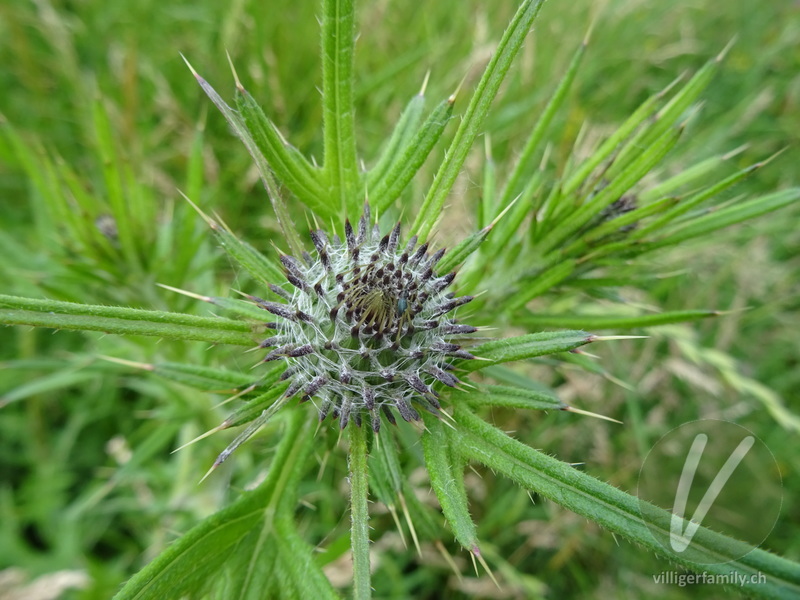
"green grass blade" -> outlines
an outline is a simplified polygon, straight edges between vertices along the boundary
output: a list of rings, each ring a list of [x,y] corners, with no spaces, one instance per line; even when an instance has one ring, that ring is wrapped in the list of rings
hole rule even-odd
[[[97,98],[92,104],[92,110],[96,140],[99,156],[102,161],[107,197],[118,232],[118,237],[122,252],[126,259],[127,264],[136,269],[142,269],[135,227],[135,223],[141,218],[141,213],[134,213],[129,204],[128,195],[123,191],[125,187],[124,175],[121,171],[122,162],[116,150],[112,130],[109,118],[101,99]]]
[[[74,210],[70,210],[62,192],[58,179],[56,166],[40,144],[28,141],[9,123],[1,122],[0,127],[4,141],[10,145],[9,152],[28,177],[31,190],[32,213],[36,230],[40,239],[46,239],[53,234],[54,218],[62,227],[66,227],[71,238],[82,241],[86,239],[85,232],[85,224]]]
[[[542,0],[525,0],[521,4],[517,12],[510,22],[480,80],[452,142],[429,190],[412,228],[412,232],[424,239],[428,237],[440,214],[445,201],[456,180],[474,140],[481,131],[482,124],[495,97],[530,29],[542,5]]]
[[[88,381],[99,378],[97,371],[87,370],[64,369],[56,372],[41,376],[31,381],[22,384],[0,394],[0,408],[4,408],[10,404],[36,395],[80,385]],[[8,368],[8,364],[3,366]]]

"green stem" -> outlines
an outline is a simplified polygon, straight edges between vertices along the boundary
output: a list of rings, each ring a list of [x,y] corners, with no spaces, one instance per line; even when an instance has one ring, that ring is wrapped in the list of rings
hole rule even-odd
[[[351,542],[353,555],[354,569],[353,597],[357,600],[363,600],[371,597],[369,548],[368,509],[368,481],[366,427],[361,427],[351,424],[349,428],[350,432],[350,454],[349,461],[351,496]]]

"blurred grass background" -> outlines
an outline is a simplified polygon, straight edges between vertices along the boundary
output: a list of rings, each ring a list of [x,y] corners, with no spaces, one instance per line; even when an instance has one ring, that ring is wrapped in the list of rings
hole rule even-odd
[[[5,293],[196,312],[207,309],[154,287],[156,282],[222,296],[237,280],[175,191],[180,188],[259,248],[268,249],[276,229],[266,197],[248,156],[188,73],[179,52],[224,96],[234,92],[225,52],[229,52],[243,82],[294,145],[308,154],[321,156],[317,3],[312,1],[132,2],[17,0],[0,4],[0,215],[0,275]],[[87,583],[82,589],[64,590],[63,598],[105,598],[175,536],[223,504],[257,477],[269,448],[256,440],[217,481],[195,484],[224,443],[215,437],[174,456],[169,451],[220,421],[219,395],[202,394],[95,359],[100,354],[140,361],[169,360],[250,367],[243,357],[225,348],[19,328],[2,330],[0,390],[0,599],[29,579],[67,570]],[[652,259],[653,273],[672,273],[626,299],[671,309],[708,308],[733,311],[714,321],[646,332],[650,339],[593,349],[606,375],[536,367],[538,375],[555,383],[568,402],[626,421],[623,427],[562,414],[496,414],[493,418],[527,442],[633,492],[641,460],[655,441],[672,427],[697,418],[727,418],[750,428],[771,448],[784,472],[784,515],[763,547],[800,560],[796,416],[779,424],[766,407],[781,397],[789,411],[800,414],[799,210],[794,208]],[[729,161],[732,171],[786,148],[778,159],[736,189],[736,193],[763,193],[800,182],[800,4],[785,1],[713,3],[709,0],[548,2],[486,125],[497,165],[513,157],[593,19],[592,41],[568,105],[552,136],[552,152],[567,156],[582,125],[588,138],[606,133],[647,97],[686,70],[694,71],[735,37],[736,41],[699,115],[660,175],[673,174],[709,156],[740,149]],[[377,597],[407,598],[474,597],[717,597],[723,589],[655,587],[651,576],[669,566],[556,506],[531,502],[525,492],[484,472],[472,479],[473,508],[488,559],[511,583],[500,593],[486,576],[472,578],[466,556],[443,534],[466,578],[459,581],[433,551],[422,560],[402,546],[391,520],[375,505],[374,538],[380,553]],[[473,84],[517,3],[462,0],[419,4],[377,0],[361,3],[357,64],[357,131],[360,154],[368,162],[375,157],[401,110],[431,70],[427,95],[435,101],[450,94],[464,77]],[[329,574],[347,584],[346,523],[341,456],[331,456],[322,482],[308,482],[315,509],[301,513],[310,539],[323,542]],[[485,153],[477,144],[450,212],[459,219],[447,237],[469,230]],[[135,242],[129,249],[101,226],[115,198],[129,206]],[[422,194],[436,162],[431,161],[410,196]],[[74,206],[78,224],[71,228],[57,206]],[[422,472],[408,473],[421,491],[428,486]]]

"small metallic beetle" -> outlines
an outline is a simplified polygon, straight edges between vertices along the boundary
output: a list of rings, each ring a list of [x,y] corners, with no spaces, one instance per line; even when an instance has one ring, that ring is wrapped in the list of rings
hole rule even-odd
[[[402,294],[398,300],[397,307],[397,315],[402,316],[408,308],[408,304],[407,299]]]

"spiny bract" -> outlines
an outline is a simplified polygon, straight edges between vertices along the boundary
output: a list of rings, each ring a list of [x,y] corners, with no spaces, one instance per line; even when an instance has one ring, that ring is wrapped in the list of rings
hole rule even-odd
[[[377,224],[371,226],[369,208],[366,204],[356,232],[347,220],[344,243],[336,234],[331,239],[322,229],[311,233],[317,257],[304,252],[300,259],[285,255],[280,257],[288,282],[295,288],[290,292],[274,284],[269,287],[287,302],[277,303],[250,296],[260,307],[281,318],[280,322],[267,324],[276,334],[260,343],[260,348],[272,348],[263,361],[284,360],[288,364],[282,379],[292,379],[284,397],[299,395],[303,401],[313,398],[322,421],[331,413],[343,429],[352,418],[360,427],[363,415],[377,433],[381,425],[381,412],[394,424],[393,408],[408,422],[420,418],[412,403],[437,414],[440,404],[432,384],[437,381],[453,388],[459,383],[450,360],[475,358],[449,338],[475,332],[477,328],[457,323],[448,313],[472,300],[471,296],[456,297],[446,291],[456,273],[439,276],[433,271],[445,250],[428,255],[428,244],[418,245],[415,235],[401,249],[399,224],[383,237]]]

